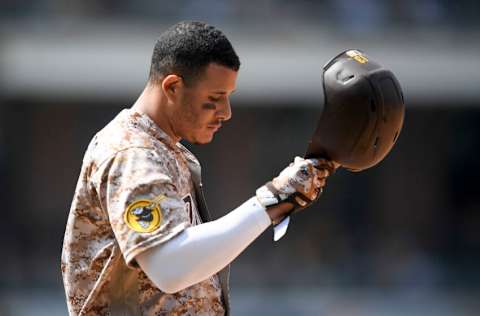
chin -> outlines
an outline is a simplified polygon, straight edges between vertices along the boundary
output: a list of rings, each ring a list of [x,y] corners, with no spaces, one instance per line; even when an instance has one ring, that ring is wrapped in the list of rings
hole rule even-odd
[[[188,141],[193,144],[196,144],[201,145],[210,143],[213,139],[214,134],[209,134],[211,135],[202,135],[197,137],[193,137],[191,141],[189,139]]]
[[[197,140],[196,144],[203,145],[203,144],[207,144],[211,142],[212,142],[213,138],[213,136],[211,137]]]

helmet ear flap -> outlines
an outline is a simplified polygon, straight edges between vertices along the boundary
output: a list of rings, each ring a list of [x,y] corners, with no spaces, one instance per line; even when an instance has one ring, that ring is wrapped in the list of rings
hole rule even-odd
[[[359,50],[350,49],[343,52],[334,57],[323,67],[322,80],[324,91],[324,106],[315,131],[307,148],[306,158],[323,157],[334,161],[346,168],[353,171],[359,171],[372,167],[381,161],[392,149],[402,128],[405,109],[403,94],[399,83],[393,73],[372,60]]]

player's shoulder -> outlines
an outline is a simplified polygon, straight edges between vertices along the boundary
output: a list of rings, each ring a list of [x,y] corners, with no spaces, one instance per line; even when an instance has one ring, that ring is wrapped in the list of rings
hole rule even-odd
[[[131,111],[127,110],[123,110],[118,115],[93,137],[89,145],[84,159],[92,162],[98,166],[111,159],[117,156],[133,156],[137,158],[143,157],[147,158],[167,160],[172,159],[171,154],[168,154],[170,150],[166,144],[157,138],[155,138],[141,122],[137,121]]]

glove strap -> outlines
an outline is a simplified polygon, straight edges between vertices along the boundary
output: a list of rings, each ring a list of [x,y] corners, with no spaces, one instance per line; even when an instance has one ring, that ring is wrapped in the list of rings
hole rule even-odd
[[[276,189],[271,181],[265,184],[264,187],[257,190],[257,198],[259,201],[265,208],[277,205],[281,203],[291,203],[294,207],[277,223],[273,223],[274,237],[274,241],[278,241],[286,234],[290,220],[290,215],[301,210],[307,206],[311,201],[308,197],[298,192],[292,194],[286,198],[282,199],[280,192]],[[321,195],[322,191],[320,191],[316,198],[317,199]]]

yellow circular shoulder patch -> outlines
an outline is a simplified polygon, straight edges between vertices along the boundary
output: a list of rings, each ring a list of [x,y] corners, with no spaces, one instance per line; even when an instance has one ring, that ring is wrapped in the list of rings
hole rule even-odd
[[[148,233],[153,231],[157,229],[160,225],[162,221],[162,214],[161,209],[157,201],[143,200],[137,200],[129,205],[126,210],[124,215],[124,219],[127,225],[134,231],[144,233]]]

